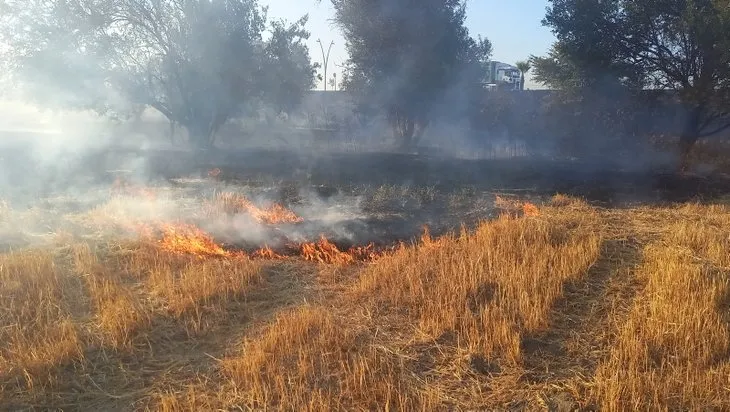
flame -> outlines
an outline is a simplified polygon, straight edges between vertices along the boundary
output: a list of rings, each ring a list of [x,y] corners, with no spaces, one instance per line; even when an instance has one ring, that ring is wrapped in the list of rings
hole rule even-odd
[[[316,242],[307,242],[300,245],[300,253],[305,260],[322,263],[331,263],[346,264],[353,263],[355,260],[352,255],[341,251],[323,236],[321,236],[320,240]]]
[[[526,216],[538,216],[539,214],[538,207],[533,204],[529,202],[525,202],[522,207],[523,213]]]
[[[162,238],[159,242],[160,247],[164,250],[172,253],[196,255],[201,257],[206,256],[231,257],[235,254],[228,251],[214,241],[210,235],[193,225],[181,223],[179,224],[168,224],[161,226]]]
[[[290,210],[281,205],[276,203],[265,209],[260,208],[255,205],[245,197],[239,194],[230,192],[225,192],[217,195],[213,203],[207,205],[208,211],[213,212],[221,209],[224,213],[235,214],[243,212],[250,214],[256,220],[261,223],[269,224],[292,223],[302,223],[303,219]]]
[[[162,250],[173,254],[190,255],[202,258],[209,257],[232,258],[249,258],[270,260],[283,259],[287,257],[276,252],[267,245],[253,252],[250,256],[241,251],[229,251],[219,244],[207,233],[196,226],[184,223],[166,223],[156,228],[148,224],[142,224],[136,225],[136,229],[142,238],[155,239],[154,243]],[[323,235],[318,242],[307,242],[297,245],[297,253],[307,261],[331,264],[351,264],[357,261],[372,261],[384,255],[384,251],[378,251],[372,243],[366,246],[351,247],[348,251],[341,251]]]
[[[357,260],[366,261],[372,261],[384,255],[384,252],[376,250],[374,245],[375,244],[371,243],[365,246],[356,246],[349,249],[348,252],[351,255]]]
[[[371,243],[365,246],[353,246],[346,251],[342,251],[335,245],[328,240],[325,236],[321,236],[319,241],[315,242],[306,242],[299,245],[299,254],[307,261],[330,264],[352,264],[359,261],[366,262],[371,262],[386,255],[389,251],[376,249],[375,245]]]
[[[228,258],[248,258],[272,260],[285,258],[292,254],[281,255],[267,245],[249,254],[242,251],[230,251],[214,240],[212,236],[193,224],[185,223],[171,223],[159,222],[145,223],[124,221],[124,223],[116,222],[125,228],[157,246],[161,250],[169,253],[195,256],[199,258],[211,257]],[[373,243],[363,246],[355,246],[345,251],[340,250],[323,235],[317,242],[306,242],[294,244],[290,251],[308,261],[333,264],[350,264],[360,261],[372,261],[388,253],[383,249],[377,249]],[[232,214],[246,212],[259,222],[268,224],[287,223],[301,223],[303,219],[287,208],[276,203],[266,208],[259,208],[241,194],[226,192],[217,195],[213,202],[206,202],[205,209],[208,213],[222,212]],[[142,194],[154,197],[154,192],[144,188],[134,187],[122,178],[117,178],[112,186],[112,192],[122,194]],[[212,174],[217,176],[219,171]]]
[[[495,207],[501,210],[503,216],[510,218],[519,216],[520,212],[524,216],[539,216],[539,211],[537,206],[530,202],[522,202],[515,200],[508,200],[497,195],[495,198]]]
[[[259,249],[252,254],[252,257],[272,260],[277,259],[282,259],[285,257],[282,255],[280,255],[275,252],[268,246],[264,246],[264,247]]]
[[[424,225],[423,228],[423,232],[420,238],[420,242],[423,247],[433,247],[442,246],[444,238],[433,238],[430,233],[430,230],[428,226]]]

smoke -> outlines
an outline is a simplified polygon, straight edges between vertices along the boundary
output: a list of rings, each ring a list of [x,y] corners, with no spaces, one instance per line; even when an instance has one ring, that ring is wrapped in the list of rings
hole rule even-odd
[[[184,65],[172,65],[164,59],[143,54],[134,44],[110,44],[151,64],[153,75],[139,67],[122,72],[104,71],[105,79],[96,72],[105,53],[72,53],[55,43],[34,57],[34,68],[47,70],[24,78],[14,77],[34,106],[3,102],[0,112],[0,235],[7,245],[43,245],[60,232],[92,239],[110,224],[120,227],[191,220],[223,242],[240,247],[277,246],[311,240],[322,234],[346,243],[396,241],[416,234],[424,223],[445,228],[463,221],[461,214],[482,218],[492,212],[484,205],[494,189],[539,187],[547,193],[571,188],[591,179],[602,181],[604,191],[613,193],[634,176],[644,179],[648,169],[670,161],[646,148],[632,149],[627,156],[620,130],[597,130],[595,119],[583,112],[599,113],[616,108],[600,100],[570,105],[550,104],[551,95],[528,92],[505,93],[481,91],[470,65],[456,70],[424,104],[429,123],[415,156],[403,153],[382,111],[388,102],[424,96],[413,90],[412,79],[440,65],[443,55],[423,53],[399,55],[383,86],[370,92],[367,103],[379,104],[372,113],[361,112],[356,95],[345,92],[308,92],[300,101],[299,90],[309,88],[303,56],[309,52],[297,41],[299,26],[278,25],[277,36],[252,37],[235,48],[243,56],[295,49],[294,57],[277,72],[220,84],[199,79],[227,64],[237,68],[240,61],[205,59],[207,50],[198,43]],[[304,220],[300,223],[265,225],[246,213],[206,216],[204,206],[222,192],[237,192],[261,207],[281,202]],[[213,120],[205,116],[231,109],[231,117],[216,130],[216,146],[201,147],[200,125]],[[111,196],[110,189],[118,177],[155,195]],[[169,136],[169,119],[182,112],[205,113],[178,128],[175,136]],[[566,161],[565,140],[592,154],[589,162]],[[170,73],[184,80],[187,87],[171,92],[163,89]],[[296,201],[280,198],[282,188],[294,185]],[[403,19],[407,32],[419,33],[418,19]],[[222,183],[206,176],[208,169],[223,168]],[[636,124],[647,130],[653,120],[639,116]],[[389,13],[409,17],[411,10],[390,9]],[[241,96],[258,96],[233,103],[233,90]],[[634,174],[602,176],[609,169]],[[15,44],[38,46],[32,37]],[[469,197],[459,194],[466,187],[476,188]],[[595,96],[611,96],[610,90],[595,90]],[[558,166],[545,160],[563,154]],[[16,49],[6,47],[0,51],[3,56]],[[426,187],[435,187],[434,193],[421,193]],[[52,59],[54,48],[64,51]],[[150,104],[141,112],[140,101]],[[168,72],[182,66],[188,71]],[[230,54],[217,51],[220,59]],[[93,39],[73,38],[83,43]]]

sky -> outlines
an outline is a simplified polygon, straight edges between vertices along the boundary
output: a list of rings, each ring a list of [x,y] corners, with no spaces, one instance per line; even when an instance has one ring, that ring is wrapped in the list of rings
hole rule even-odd
[[[493,60],[513,64],[517,61],[526,59],[531,55],[545,55],[555,38],[548,28],[540,24],[549,3],[545,0],[467,0],[467,19],[466,24],[473,38],[480,35],[489,39],[493,47]],[[281,18],[292,22],[306,14],[310,15],[307,27],[311,35],[308,44],[312,60],[323,64],[323,52],[316,40],[320,38],[326,55],[329,43],[334,42],[329,56],[328,77],[335,71],[340,79],[340,69],[336,66],[343,64],[347,58],[344,39],[332,22],[335,13],[329,0],[260,0],[260,4],[269,6],[269,18]],[[525,88],[542,88],[532,82],[529,73]],[[322,88],[321,81],[318,88]]]

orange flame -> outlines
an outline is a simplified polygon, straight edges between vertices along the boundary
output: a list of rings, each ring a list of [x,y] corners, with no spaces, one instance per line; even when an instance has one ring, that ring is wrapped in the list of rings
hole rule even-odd
[[[442,246],[444,237],[439,237],[435,238],[430,234],[430,230],[428,226],[423,226],[423,232],[420,239],[422,247],[433,247]]]
[[[525,202],[522,207],[523,213],[526,216],[538,216],[539,214],[538,207],[533,204],[529,202]]]
[[[321,236],[319,241],[315,242],[306,242],[299,245],[299,254],[307,261],[330,264],[351,264],[358,261],[367,262],[371,262],[381,257],[385,256],[388,252],[384,250],[377,250],[374,244],[371,243],[365,246],[353,246],[346,251],[342,251],[325,237]]]
[[[359,246],[353,247],[348,250],[348,253],[353,256],[356,260],[367,261],[372,261],[384,255],[384,252],[376,250],[374,244],[371,243],[366,246]]]
[[[341,251],[333,244],[327,240],[323,235],[318,242],[309,242],[301,244],[300,249],[300,253],[305,260],[322,263],[331,263],[346,264],[353,263],[355,259],[352,255]]]
[[[226,250],[214,241],[211,236],[206,233],[195,226],[187,224],[167,224],[162,226],[162,238],[159,242],[160,247],[164,250],[172,253],[196,255],[200,257],[206,256],[231,257],[235,254]]]
[[[537,206],[530,202],[521,202],[517,200],[508,200],[497,195],[495,198],[495,207],[501,210],[503,216],[507,218],[518,217],[520,213],[524,216],[539,216],[539,211]]]
[[[248,258],[272,260],[285,258],[290,255],[281,255],[266,245],[250,254],[242,251],[231,251],[216,242],[213,237],[193,224],[183,223],[128,223],[121,223],[127,229],[138,234],[142,238],[155,244],[160,250],[174,254],[195,256],[199,258],[211,257],[232,258]],[[354,246],[345,251],[340,250],[323,235],[319,241],[293,244],[292,252],[308,261],[332,264],[350,264],[360,261],[372,261],[390,252],[383,249],[377,249],[373,243],[363,246]],[[248,212],[257,220],[264,223],[300,222],[304,220],[278,203],[266,209],[259,208],[241,195],[233,193],[222,193],[216,197],[217,203],[205,205],[210,208],[217,206],[229,213]],[[117,179],[114,188],[126,189],[130,186],[121,179]]]
[[[213,212],[217,210],[221,210],[225,213],[234,214],[245,212],[249,214],[259,222],[269,224],[292,223],[302,223],[303,219],[290,210],[281,205],[276,203],[265,209],[260,208],[255,205],[245,197],[237,193],[225,192],[217,195],[213,203],[208,205],[208,211]]]
[[[251,257],[271,260],[278,259],[282,259],[285,257],[274,252],[269,246],[265,246],[261,248],[253,253]]]

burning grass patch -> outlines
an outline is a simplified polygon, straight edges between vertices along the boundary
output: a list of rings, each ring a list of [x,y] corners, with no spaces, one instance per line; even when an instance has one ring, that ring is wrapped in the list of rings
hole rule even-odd
[[[232,192],[217,193],[212,201],[204,203],[204,210],[207,216],[233,215],[245,213],[251,216],[255,221],[265,224],[300,223],[304,220],[290,210],[278,203],[274,203],[265,208],[261,208],[257,206],[243,195]]]
[[[150,230],[135,229],[141,238],[80,243],[72,235],[59,253],[32,251],[0,255],[0,397],[18,404],[71,405],[89,409],[213,410],[218,409],[349,410],[395,409],[408,410],[560,409],[558,405],[606,410],[728,410],[730,347],[730,214],[726,206],[692,205],[605,210],[562,195],[542,206],[507,200],[501,218],[437,238],[426,231],[418,242],[381,251],[374,247],[340,248],[327,239],[297,243],[287,252],[266,247],[247,253],[231,250],[193,224],[169,219],[152,220]],[[58,367],[68,381],[45,379]],[[64,367],[68,364],[82,364],[83,372]]]
[[[305,242],[299,246],[299,254],[307,261],[329,264],[347,265],[360,261],[374,261],[379,258],[388,254],[392,248],[388,250],[384,249],[377,250],[373,244],[365,246],[354,246],[344,251],[342,251],[325,237],[321,236],[320,240],[316,242]]]

